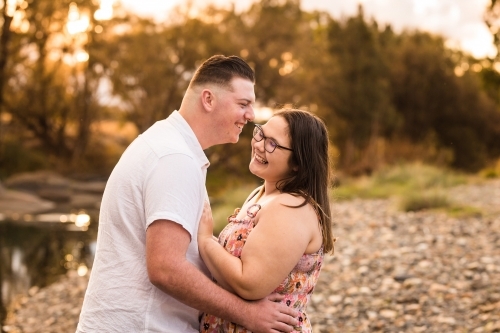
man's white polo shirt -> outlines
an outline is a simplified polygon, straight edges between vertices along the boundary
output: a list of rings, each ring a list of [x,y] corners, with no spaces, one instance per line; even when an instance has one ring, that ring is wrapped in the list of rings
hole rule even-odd
[[[199,255],[197,241],[197,229],[207,195],[205,186],[206,174],[209,162],[191,128],[178,112],[174,111],[167,119],[157,122],[132,142],[123,154],[108,180],[101,204],[96,254],[81,314],[77,332],[198,332],[198,311],[179,302],[153,286],[148,279],[145,253],[146,230],[151,223],[159,219],[166,219],[179,223],[192,235],[186,258],[208,276],[208,272]]]

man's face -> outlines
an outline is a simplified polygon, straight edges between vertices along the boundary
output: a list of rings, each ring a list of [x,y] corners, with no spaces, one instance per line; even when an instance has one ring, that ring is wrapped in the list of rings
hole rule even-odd
[[[254,84],[249,80],[237,77],[234,77],[230,84],[232,89],[218,89],[217,94],[217,105],[214,111],[217,141],[219,144],[228,143],[235,143],[239,140],[239,136],[245,124],[255,118],[253,107],[255,100]]]

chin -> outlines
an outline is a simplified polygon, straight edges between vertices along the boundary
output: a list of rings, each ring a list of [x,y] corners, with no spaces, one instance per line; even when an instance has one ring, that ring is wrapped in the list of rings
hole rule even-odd
[[[256,162],[252,159],[249,165],[249,171],[254,175],[260,178],[262,178],[259,176],[259,172],[258,168],[255,168],[254,163],[258,163]]]
[[[222,140],[220,144],[226,144],[230,143],[233,144],[238,142],[239,140],[239,135],[238,137],[230,138],[228,138],[224,140]]]
[[[255,172],[250,168],[249,169],[250,173],[259,178],[262,179],[262,177],[260,177],[258,171],[257,173]]]

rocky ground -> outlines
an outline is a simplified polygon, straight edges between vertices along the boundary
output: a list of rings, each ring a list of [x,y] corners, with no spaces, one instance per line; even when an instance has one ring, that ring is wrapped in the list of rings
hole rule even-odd
[[[452,217],[443,213],[429,212],[405,213],[396,210],[391,200],[357,200],[333,204],[336,221],[335,233],[338,238],[335,255],[327,257],[320,279],[309,307],[309,313],[316,333],[341,332],[432,332],[440,333],[465,332],[500,332],[500,180],[494,180],[483,184],[459,186],[450,190],[450,197],[459,202],[480,208],[483,214],[474,216]],[[3,330],[11,332],[74,332],[88,278],[71,273],[59,282],[41,290],[32,289],[29,296],[21,298],[12,307]]]

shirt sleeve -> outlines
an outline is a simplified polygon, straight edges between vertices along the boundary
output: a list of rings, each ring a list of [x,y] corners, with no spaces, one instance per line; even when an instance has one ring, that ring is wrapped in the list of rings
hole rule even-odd
[[[191,238],[196,231],[197,219],[202,208],[203,197],[202,193],[203,181],[200,168],[192,157],[181,153],[177,153],[164,156],[159,159],[158,163],[152,170],[144,185],[144,202],[146,221],[146,228],[155,221],[161,219],[173,221],[179,224],[190,233]]]

